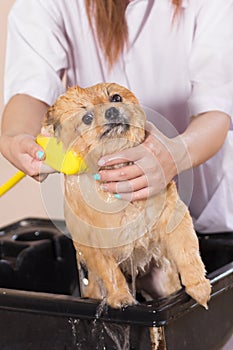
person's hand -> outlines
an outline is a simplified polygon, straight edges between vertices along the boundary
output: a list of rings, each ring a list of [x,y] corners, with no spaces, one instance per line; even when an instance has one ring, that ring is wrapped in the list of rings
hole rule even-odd
[[[102,167],[127,162],[132,162],[132,165],[128,165],[121,168],[101,170],[97,173],[93,177],[101,182],[101,188],[105,191],[115,193],[115,197],[130,201],[133,201],[147,198],[156,194],[163,190],[167,185],[179,172],[179,163],[187,152],[179,137],[170,139],[160,132],[153,124],[148,122],[146,126],[146,137],[143,143],[137,146],[120,152],[116,154],[108,155],[101,158],[98,163]]]
[[[47,174],[54,172],[54,169],[42,163],[46,156],[43,148],[36,143],[35,139],[32,135],[24,134],[14,136],[2,135],[0,138],[0,151],[5,158],[17,168],[24,172],[26,174],[32,177],[36,180],[41,182],[49,175]]]

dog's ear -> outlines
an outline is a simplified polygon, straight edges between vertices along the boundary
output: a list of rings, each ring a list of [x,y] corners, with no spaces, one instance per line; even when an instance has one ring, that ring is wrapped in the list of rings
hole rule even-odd
[[[60,128],[60,120],[56,112],[56,110],[53,105],[52,107],[49,107],[45,115],[42,125],[41,133],[45,136],[58,136]]]

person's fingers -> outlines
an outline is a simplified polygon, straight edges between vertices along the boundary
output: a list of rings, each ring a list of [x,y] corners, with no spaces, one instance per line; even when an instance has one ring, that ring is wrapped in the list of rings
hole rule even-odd
[[[101,185],[101,189],[112,193],[125,193],[134,192],[139,190],[148,186],[148,181],[146,176],[140,176],[129,181],[125,181],[115,182],[104,183]]]
[[[145,199],[153,195],[153,191],[152,188],[148,187],[146,187],[134,192],[123,193],[119,193],[115,194],[116,199],[117,198],[131,202],[143,199]]]
[[[42,162],[41,161],[40,166],[39,173],[42,174],[48,174],[53,173],[58,171],[56,170],[51,167],[47,165]]]
[[[157,157],[161,154],[161,147],[166,145],[166,140],[167,140],[166,136],[161,133],[151,122],[146,122],[146,128],[149,135],[148,135],[143,143],[137,146],[130,148],[124,150],[120,152],[104,156],[99,159],[98,164],[99,166],[103,166],[126,162],[131,162],[138,163],[144,158],[145,154],[145,148],[150,151],[150,153]]]
[[[116,164],[126,162],[135,162],[139,160],[143,155],[143,151],[141,145],[139,145],[134,147],[126,149],[118,153],[116,153],[102,157],[99,159],[98,164],[99,166],[103,166]]]
[[[46,157],[46,156],[45,152],[41,146],[36,143],[34,138],[30,136],[23,138],[20,142],[21,152],[32,158],[31,161],[31,168],[28,172],[28,174],[38,181],[44,181],[44,180],[48,175],[48,174],[56,172],[57,171],[42,162]]]
[[[32,176],[35,180],[39,182],[43,182],[48,176],[49,174],[57,172],[56,170],[47,165],[42,162],[40,162],[36,161],[38,165],[38,171]]]
[[[94,175],[94,178],[104,182],[109,182],[130,180],[138,177],[148,173],[148,169],[158,166],[158,160],[154,153],[156,153],[150,148],[150,144],[148,145],[140,145],[123,151],[115,155],[105,156],[106,164],[105,163],[106,169],[99,170],[99,173]],[[124,161],[127,157],[131,164],[121,167],[116,167],[112,170],[110,166],[120,164],[121,164],[123,159]]]
[[[116,154],[107,155],[101,158],[98,164],[104,168],[99,171],[99,173],[94,175],[94,178],[102,182],[101,186],[104,191],[108,191],[115,194],[116,198],[132,201],[143,199],[156,194],[165,188],[168,182],[173,178],[176,173],[176,169],[174,168],[172,155],[170,153],[170,140],[164,135],[151,123],[146,124],[147,134],[145,139],[142,144],[122,151]],[[123,167],[117,166],[112,170],[110,165],[119,164],[126,161],[132,164]]]
[[[43,160],[45,157],[45,152],[42,147],[38,145],[33,137],[24,137],[20,142],[20,144],[21,152],[27,154],[33,158],[37,159],[38,160]]]
[[[118,181],[122,181],[132,179],[139,176],[143,174],[143,170],[139,167],[137,165],[131,164],[133,165],[122,167],[123,168],[114,169],[102,170],[99,172],[100,178],[100,180],[104,182],[111,181],[111,182]]]

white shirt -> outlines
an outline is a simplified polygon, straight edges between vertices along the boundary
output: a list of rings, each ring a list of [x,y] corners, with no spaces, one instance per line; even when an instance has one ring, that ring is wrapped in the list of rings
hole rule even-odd
[[[129,45],[118,62],[110,72],[89,25],[85,9],[85,0],[16,0],[9,17],[9,27],[6,64],[5,89],[5,103],[12,96],[18,93],[26,93],[50,104],[65,90],[61,80],[64,71],[67,71],[67,86],[79,85],[86,87],[103,81],[116,82],[130,88],[148,112],[148,118],[165,133],[169,136],[183,132],[189,123],[190,117],[206,111],[219,110],[233,116],[233,0],[183,0],[181,12],[172,25],[173,12],[174,8],[171,0],[133,0],[127,7],[126,15],[129,31]],[[178,177],[181,196],[190,206],[196,229],[202,232],[213,232],[233,230],[233,195],[230,191],[233,187],[233,161],[230,154],[233,149],[233,131],[229,131],[228,137],[223,148],[213,158],[203,165]],[[152,111],[158,111],[160,116]]]

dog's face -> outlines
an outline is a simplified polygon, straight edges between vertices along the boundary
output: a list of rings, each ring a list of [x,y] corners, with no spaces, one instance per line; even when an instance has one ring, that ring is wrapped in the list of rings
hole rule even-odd
[[[58,139],[62,141],[66,149],[72,148],[84,157],[91,152],[97,157],[127,148],[133,146],[142,142],[145,136],[145,114],[135,96],[127,89],[115,83],[102,83],[85,89],[78,87],[71,88],[55,102],[53,106],[49,108],[48,112],[44,121],[44,127],[50,130]]]

